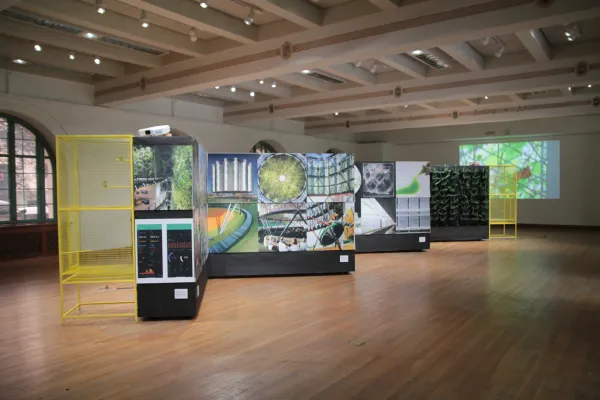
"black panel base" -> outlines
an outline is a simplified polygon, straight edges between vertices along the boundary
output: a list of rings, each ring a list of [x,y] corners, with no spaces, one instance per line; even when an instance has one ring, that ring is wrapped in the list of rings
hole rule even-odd
[[[380,235],[376,234],[370,235],[355,235],[356,249],[357,253],[392,252],[425,250],[430,249],[430,233],[410,233],[408,234],[384,234]]]
[[[207,265],[210,278],[261,276],[300,275],[345,273],[355,271],[355,258],[354,251],[315,251],[313,252],[287,252],[283,253],[273,252],[209,254]]]
[[[432,227],[431,238],[431,242],[465,241],[472,241],[487,240],[489,237],[489,227],[487,226],[470,226],[448,227]]]
[[[138,309],[138,314],[139,318],[154,319],[181,318],[195,318],[198,312],[204,293],[208,277],[208,271],[205,265],[196,283],[174,283],[140,284],[137,285]],[[188,299],[175,299],[175,289],[182,289],[187,290]]]

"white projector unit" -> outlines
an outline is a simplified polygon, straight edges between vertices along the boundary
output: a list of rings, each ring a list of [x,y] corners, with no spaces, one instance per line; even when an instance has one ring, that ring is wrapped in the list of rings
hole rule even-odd
[[[138,130],[139,136],[161,136],[168,135],[170,132],[170,126],[168,125],[163,125],[161,126],[156,126],[142,129]]]

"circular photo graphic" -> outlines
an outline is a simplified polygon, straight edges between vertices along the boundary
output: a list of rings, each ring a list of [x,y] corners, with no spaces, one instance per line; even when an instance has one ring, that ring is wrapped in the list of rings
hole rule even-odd
[[[258,184],[260,192],[265,199],[273,203],[284,203],[300,201],[306,194],[306,170],[304,165],[301,160],[292,154],[275,154],[267,156],[259,166],[258,175]]]

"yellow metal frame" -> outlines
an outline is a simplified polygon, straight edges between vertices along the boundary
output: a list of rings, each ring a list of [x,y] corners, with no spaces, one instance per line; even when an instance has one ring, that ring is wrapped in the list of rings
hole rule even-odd
[[[517,203],[518,171],[516,165],[494,165],[489,167],[490,171],[489,196],[489,239],[495,239],[502,238],[513,239],[517,239]],[[502,226],[502,234],[492,232],[494,226]],[[513,233],[509,232],[511,227],[513,228]]]
[[[74,136],[57,136],[56,140],[57,206],[58,235],[59,243],[60,304],[61,321],[72,318],[133,317],[138,321],[135,257],[134,253],[135,233],[134,223],[133,150],[132,135],[76,135]],[[81,211],[94,212],[127,212],[130,226],[131,246],[121,248],[104,250],[89,250],[81,249],[80,215]],[[114,165],[103,165],[93,166],[94,172],[87,171],[84,181],[89,186],[90,176],[100,176],[98,190],[120,189],[127,190],[128,199],[123,199],[123,204],[115,206],[89,205],[81,204],[79,146],[87,144],[98,148],[98,152],[103,151],[103,145],[114,151],[115,147],[120,152],[126,147],[129,158],[117,157]],[[134,299],[130,301],[115,301],[83,302],[81,298],[81,284],[114,284],[116,283],[132,283]],[[133,304],[133,312],[75,314],[85,306],[123,305],[121,304]],[[77,303],[65,311],[65,289],[67,285],[75,285],[77,290]],[[108,174],[119,178],[128,185],[108,185],[108,179],[100,177]],[[124,166],[123,162],[127,163],[128,173]],[[118,195],[110,198],[120,199]],[[100,214],[100,219],[106,214]]]

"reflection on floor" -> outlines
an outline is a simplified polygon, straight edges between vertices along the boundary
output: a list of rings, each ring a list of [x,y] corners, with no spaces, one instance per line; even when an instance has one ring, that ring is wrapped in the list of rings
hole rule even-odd
[[[8,399],[261,399],[427,399],[460,400],[510,399],[529,400],[554,399],[596,399],[600,391],[600,231],[555,230],[546,232],[522,229],[520,240],[464,243],[434,243],[428,253],[357,255],[357,271],[354,275],[210,280],[198,318],[194,321],[134,322],[130,319],[70,321],[62,327],[58,318],[57,258],[41,258],[0,264],[0,324],[0,397]],[[128,296],[130,287],[89,287],[82,294],[96,300],[106,295]]]

